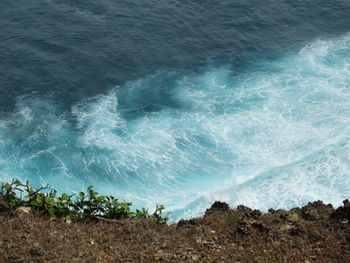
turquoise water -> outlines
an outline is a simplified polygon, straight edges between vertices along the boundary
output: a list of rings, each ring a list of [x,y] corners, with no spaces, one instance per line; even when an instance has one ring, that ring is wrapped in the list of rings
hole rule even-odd
[[[135,206],[154,208],[156,203],[164,204],[175,219],[200,215],[216,200],[226,201],[232,206],[243,204],[259,209],[288,208],[319,199],[339,205],[343,199],[350,197],[350,35],[345,30],[350,24],[341,14],[349,5],[337,8],[340,4],[320,6],[318,12],[338,18],[326,26],[309,14],[310,10],[289,7],[294,23],[287,27],[288,21],[278,27],[275,16],[253,17],[269,6],[257,8],[251,3],[225,6],[232,12],[246,10],[248,15],[234,19],[229,16],[220,16],[220,23],[214,22],[215,27],[197,28],[193,17],[198,7],[205,8],[208,3],[179,4],[171,7],[179,13],[160,26],[147,6],[122,3],[122,10],[130,10],[130,17],[122,23],[125,31],[111,26],[113,11],[123,16],[118,5],[106,0],[95,9],[92,2],[85,6],[68,1],[65,5],[56,1],[28,2],[23,7],[5,1],[5,6],[13,13],[0,19],[12,26],[23,22],[31,9],[40,18],[34,21],[43,27],[30,39],[28,31],[18,27],[15,35],[2,27],[0,91],[3,95],[0,116],[0,180],[7,181],[14,177],[24,180],[30,179],[34,184],[49,183],[62,191],[80,191],[92,184],[101,192],[116,195],[121,199],[134,201]],[[164,42],[169,33],[167,27],[182,21],[184,29],[195,32],[189,40],[185,32]],[[65,30],[66,34],[61,43],[45,37],[50,22],[60,24],[55,30]],[[80,23],[71,28],[57,19],[65,16]],[[55,15],[40,17],[42,5],[49,5]],[[151,16],[141,27],[135,26],[144,12],[150,12]],[[155,18],[162,19],[161,12],[169,7],[158,3]],[[217,35],[218,40],[197,43],[205,38],[203,31],[213,37]],[[147,36],[128,42],[128,37],[146,32]],[[203,14],[207,16],[230,11],[221,9]],[[83,32],[70,39],[69,35],[77,28]],[[86,40],[85,45],[77,45],[87,35],[95,40]],[[126,51],[130,59],[115,59]],[[306,17],[311,17],[309,23],[298,22]],[[299,23],[306,29],[294,32]],[[283,9],[289,2],[283,2],[277,7]],[[115,36],[124,31],[124,38]],[[100,34],[100,38],[97,46],[95,37]],[[110,36],[103,35],[108,27]],[[135,21],[133,26],[125,22]],[[340,31],[334,35],[334,28]],[[260,30],[261,35],[253,35]],[[47,23],[41,24],[44,17]],[[160,42],[158,46],[151,41]]]

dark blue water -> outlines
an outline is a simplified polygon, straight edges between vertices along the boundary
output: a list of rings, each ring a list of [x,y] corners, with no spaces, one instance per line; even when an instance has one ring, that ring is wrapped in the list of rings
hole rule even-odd
[[[321,199],[336,204],[350,195],[350,136],[350,2],[345,0],[331,1],[133,1],[3,0],[0,4],[0,181],[14,177],[24,180],[29,179],[36,183],[49,183],[64,191],[77,191],[93,183],[101,192],[118,195],[122,199],[134,201],[136,206],[154,207],[155,203],[162,203],[174,212],[174,218],[198,215],[216,198],[234,205],[241,203],[263,209],[300,205],[310,200]]]

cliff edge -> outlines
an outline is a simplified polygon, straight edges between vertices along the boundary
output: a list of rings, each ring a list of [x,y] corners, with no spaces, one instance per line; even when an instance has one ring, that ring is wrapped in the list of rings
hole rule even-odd
[[[68,224],[62,221],[54,221],[46,216],[26,210],[12,210],[1,200],[0,205],[0,262],[15,263],[64,262],[200,262],[260,262],[294,262],[310,263],[317,262],[350,262],[350,202],[345,200],[344,205],[336,209],[320,201],[312,202],[301,208],[294,208],[288,211],[270,209],[268,213],[262,213],[244,206],[239,206],[231,210],[226,203],[216,202],[208,209],[203,217],[180,221],[176,224],[168,225],[157,224],[154,220],[140,219],[90,221],[83,223]]]

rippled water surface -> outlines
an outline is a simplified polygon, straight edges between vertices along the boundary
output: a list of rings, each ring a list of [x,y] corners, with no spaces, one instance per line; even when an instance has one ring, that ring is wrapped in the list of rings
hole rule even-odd
[[[338,205],[342,199],[350,197],[350,5],[347,1],[212,1],[99,1],[37,0],[17,1],[3,0],[0,4],[0,180],[9,180],[13,177],[32,181],[36,184],[49,183],[63,191],[79,191],[92,183],[100,192],[117,195],[121,199],[134,201],[135,206],[154,207],[156,203],[163,203],[172,211],[174,218],[198,216],[215,200],[227,201],[233,206],[241,203],[257,208],[286,208],[319,199]]]

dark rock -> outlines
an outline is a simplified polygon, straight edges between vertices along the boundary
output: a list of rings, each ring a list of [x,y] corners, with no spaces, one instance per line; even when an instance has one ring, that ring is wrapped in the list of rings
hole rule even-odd
[[[304,228],[300,225],[293,225],[293,226],[290,230],[290,235],[295,236],[301,236],[304,232]]]
[[[45,253],[40,249],[34,248],[29,251],[29,252],[31,256],[35,257],[39,257],[44,255]]]
[[[248,217],[249,215],[249,217],[254,219],[258,219],[262,214],[259,210],[254,210],[250,213],[249,213]]]
[[[218,211],[225,211],[223,212],[229,211],[229,205],[226,203],[225,202],[215,201],[213,205],[208,209],[206,210],[205,215],[206,216],[213,212]]]
[[[348,199],[347,199],[343,201],[343,203],[344,205],[336,209],[331,215],[332,218],[335,219],[344,221],[345,220],[350,221],[350,203]]]
[[[263,214],[258,210],[253,210],[248,207],[241,205],[240,205],[236,208],[236,212],[242,216],[243,217],[249,218],[252,219],[257,219]]]
[[[197,225],[199,224],[198,220],[194,219],[186,220],[182,219],[177,223],[177,227],[189,226],[193,225],[191,226]]]
[[[251,233],[251,231],[256,230],[260,232],[264,232],[265,233],[269,232],[269,229],[263,223],[256,220],[249,219],[243,220],[242,220],[237,227],[236,232],[242,235],[247,235]]]
[[[1,199],[0,200],[0,213],[6,213],[10,211],[10,207],[9,206],[6,202]]]
[[[0,199],[0,222],[1,222],[5,221],[5,217],[6,218],[10,215],[12,210],[11,209],[8,204],[4,201]]]
[[[345,240],[350,243],[350,229],[348,229],[348,230],[344,232]]]
[[[243,214],[247,214],[247,215],[251,213],[253,210],[250,208],[243,205],[238,205],[236,209],[237,213]]]
[[[229,208],[228,204],[224,202],[216,201],[211,207],[210,209],[214,209],[222,211],[228,211],[229,209]]]
[[[261,232],[265,232],[265,233],[269,232],[269,230],[263,223],[259,222],[254,222],[250,225],[253,225],[251,226]]]
[[[324,204],[322,201],[318,201],[314,202],[309,202],[306,206],[302,207],[301,212],[301,214],[304,219],[312,221],[325,219],[329,218],[329,217],[334,210],[333,208],[329,206]]]
[[[241,221],[237,227],[236,231],[238,231],[236,232],[242,235],[248,235],[250,233],[251,229],[250,225],[249,223],[245,221]]]

